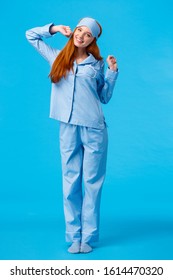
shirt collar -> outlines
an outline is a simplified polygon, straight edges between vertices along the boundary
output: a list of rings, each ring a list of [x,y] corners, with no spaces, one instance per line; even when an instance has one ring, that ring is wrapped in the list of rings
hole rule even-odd
[[[89,56],[77,65],[90,64],[96,61],[95,57],[90,53],[89,52]],[[76,60],[75,63],[76,65]]]

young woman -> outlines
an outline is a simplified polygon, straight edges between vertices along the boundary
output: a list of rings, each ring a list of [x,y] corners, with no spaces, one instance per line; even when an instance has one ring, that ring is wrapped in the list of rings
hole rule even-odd
[[[99,51],[97,44],[97,39],[102,34],[102,29],[100,25],[95,19],[87,17],[80,20],[73,33],[69,26],[49,24],[42,27],[38,27],[31,29],[26,32],[26,36],[28,40],[50,64],[51,68],[49,76],[52,83],[50,117],[60,121],[60,146],[62,165],[63,183],[64,210],[66,226],[66,241],[72,243],[68,249],[69,253],[87,253],[92,251],[91,244],[99,239],[99,215],[101,192],[106,170],[107,146],[108,141],[107,134],[107,128],[101,106],[101,103],[107,103],[111,99],[118,72],[117,63],[115,58],[109,54],[107,59],[108,67],[104,76],[104,63]],[[43,38],[47,38],[58,32],[70,38],[64,48],[60,51],[51,47],[43,41]],[[82,184],[84,184],[84,190],[82,190]]]

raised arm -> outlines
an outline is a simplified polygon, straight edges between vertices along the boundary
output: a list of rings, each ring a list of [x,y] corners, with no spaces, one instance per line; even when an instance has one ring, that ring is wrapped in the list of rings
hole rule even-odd
[[[53,23],[50,27],[50,30],[49,30],[51,34],[55,34],[55,33],[59,32],[63,35],[67,37],[71,37],[70,36],[72,33],[71,28],[69,26],[59,25],[53,25]]]
[[[46,25],[45,26],[33,28],[29,30],[26,31],[26,37],[29,42],[51,65],[60,51],[52,47],[43,41],[44,38],[48,38],[52,36],[54,34],[58,32],[68,37],[72,34],[71,33],[70,27],[61,25],[55,25],[51,23]]]
[[[104,73],[104,63],[102,60],[101,65],[101,69],[98,81],[98,94],[101,102],[105,104],[108,103],[112,96],[115,85],[116,80],[118,76],[118,68],[116,59],[113,56],[109,55],[107,59],[108,67],[105,74]]]

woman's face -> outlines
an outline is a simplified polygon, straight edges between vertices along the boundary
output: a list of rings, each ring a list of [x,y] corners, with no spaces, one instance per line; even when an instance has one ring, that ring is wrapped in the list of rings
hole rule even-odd
[[[79,26],[81,27],[77,27],[74,33],[73,39],[74,41],[74,45],[79,48],[86,48],[94,39],[94,38],[91,33],[89,28],[85,26]]]

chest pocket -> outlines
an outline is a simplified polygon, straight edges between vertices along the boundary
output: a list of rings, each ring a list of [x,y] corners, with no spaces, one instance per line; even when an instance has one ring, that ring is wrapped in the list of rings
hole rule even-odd
[[[95,78],[97,74],[97,71],[90,65],[86,65],[84,66],[79,66],[78,69],[78,73],[77,71],[76,75],[79,76],[86,78],[85,77]]]

